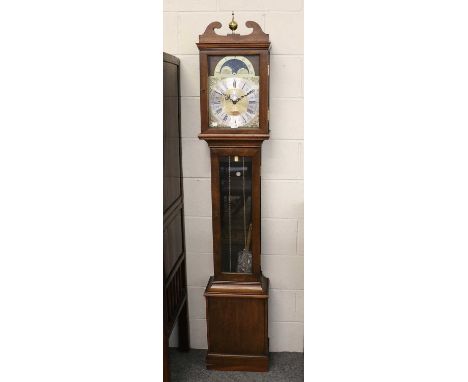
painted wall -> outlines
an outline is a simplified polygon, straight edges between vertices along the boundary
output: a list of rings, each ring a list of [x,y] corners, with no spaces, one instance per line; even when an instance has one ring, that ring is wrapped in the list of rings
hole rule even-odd
[[[164,51],[181,58],[181,106],[184,186],[185,198],[185,218],[191,347],[203,349],[207,348],[204,291],[209,276],[213,274],[209,150],[207,144],[196,137],[200,130],[198,49],[195,44],[210,22],[219,20],[224,27],[216,33],[229,33],[227,25],[234,10],[239,26],[238,33],[245,34],[251,31],[244,26],[247,20],[256,21],[269,36],[272,43],[270,69],[270,119],[271,139],[263,143],[262,176],[262,268],[265,275],[270,278],[269,331],[271,351],[303,351],[303,258],[304,254],[303,239],[303,7],[302,0],[239,0],[235,2],[223,0],[164,0]]]

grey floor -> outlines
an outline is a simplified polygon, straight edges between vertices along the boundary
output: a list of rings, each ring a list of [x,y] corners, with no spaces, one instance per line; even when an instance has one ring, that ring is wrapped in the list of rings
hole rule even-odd
[[[270,353],[270,364],[269,371],[265,373],[253,372],[227,372],[207,370],[205,366],[205,361],[206,351],[193,349],[188,352],[181,352],[172,348],[170,354],[171,382],[260,382],[303,382],[304,378],[304,360],[303,353],[291,353],[287,352],[275,353]]]

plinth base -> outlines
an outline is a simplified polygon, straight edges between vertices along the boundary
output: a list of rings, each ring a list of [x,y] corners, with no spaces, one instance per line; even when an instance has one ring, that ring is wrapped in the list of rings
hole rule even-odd
[[[240,355],[220,354],[208,353],[206,357],[206,367],[211,370],[230,371],[241,371],[264,372],[268,372],[269,357],[265,355],[261,356],[253,355]]]
[[[206,359],[207,369],[246,371],[268,371],[269,350],[268,337],[268,314],[269,280],[260,274],[258,281],[250,282],[228,281],[215,281],[211,276],[205,291],[207,307],[207,321],[208,353]]]

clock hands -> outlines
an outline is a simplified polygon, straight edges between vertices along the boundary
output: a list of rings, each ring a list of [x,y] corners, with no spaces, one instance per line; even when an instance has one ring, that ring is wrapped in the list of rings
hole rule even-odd
[[[229,100],[230,99],[230,95],[226,95],[226,94],[221,92],[217,90],[214,90],[214,91],[225,98],[225,100]]]
[[[251,89],[251,90],[242,96],[241,96],[237,102],[241,99],[249,95],[255,91],[255,89]]]
[[[231,98],[231,95],[225,97],[226,100],[231,100],[231,101],[234,105],[238,103],[240,100],[249,95],[255,91],[255,89],[251,89],[250,91],[238,98],[237,97],[234,93],[234,95],[235,99]]]

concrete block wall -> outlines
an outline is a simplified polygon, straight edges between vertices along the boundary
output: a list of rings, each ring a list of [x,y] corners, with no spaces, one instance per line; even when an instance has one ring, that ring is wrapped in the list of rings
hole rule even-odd
[[[207,144],[197,138],[200,128],[198,51],[195,43],[211,21],[221,21],[223,29],[217,33],[229,33],[227,25],[234,10],[239,27],[238,32],[242,34],[250,33],[244,22],[250,20],[256,21],[269,36],[272,42],[271,57],[271,72],[270,119],[271,139],[263,143],[262,178],[262,268],[265,275],[270,278],[269,327],[270,351],[303,351],[303,324],[304,289],[303,258],[304,254],[303,237],[303,80],[303,0],[238,0],[234,3],[226,0],[164,0],[164,51],[181,58],[181,106],[183,163],[185,202],[185,218],[191,347],[202,349],[207,348],[205,306],[203,292],[209,277],[213,273],[209,150]]]

